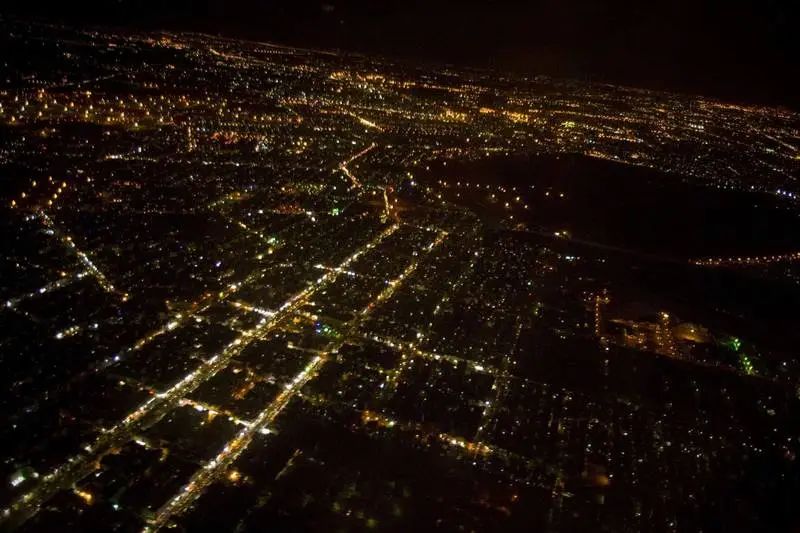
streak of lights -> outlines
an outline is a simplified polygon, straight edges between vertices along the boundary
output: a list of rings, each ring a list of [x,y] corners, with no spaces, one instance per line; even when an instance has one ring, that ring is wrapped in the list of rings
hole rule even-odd
[[[77,325],[73,325],[69,327],[56,333],[55,338],[59,340],[66,338],[71,337],[79,333],[82,329],[82,327]]]
[[[338,267],[331,267],[321,264],[317,264],[313,267],[320,270],[334,271],[338,271],[339,273],[343,273],[351,277],[357,277],[362,275],[350,270],[343,270]]]
[[[83,449],[86,453],[71,458],[42,478],[41,482],[30,491],[22,495],[0,514],[4,521],[20,524],[35,513],[42,504],[63,489],[72,485],[95,469],[99,458],[115,447],[129,441],[139,426],[149,420],[157,419],[174,407],[176,403],[227,366],[231,359],[253,341],[262,338],[282,320],[304,305],[318,289],[337,279],[339,272],[331,271],[324,274],[305,289],[291,297],[282,304],[271,320],[261,322],[232,341],[218,354],[205,361],[167,390],[156,394],[126,416],[121,422],[106,430],[90,445]],[[343,269],[395,232],[401,226],[395,223],[355,251],[339,265]]]
[[[366,308],[361,311],[362,316],[366,314],[372,310],[374,306],[390,298],[394,293],[405,278],[415,271],[420,261],[417,260],[412,262],[394,279],[389,282],[384,290],[376,296],[376,297]],[[442,243],[447,236],[447,232],[441,231],[435,240],[428,245],[425,249],[426,252],[429,252]]]
[[[144,530],[149,533],[165,526],[172,516],[183,511],[213,482],[229,470],[230,466],[247,448],[256,434],[267,428],[283,410],[292,398],[298,394],[308,381],[312,379],[328,360],[330,353],[337,351],[344,341],[340,340],[332,344],[328,350],[315,356],[291,381],[286,384],[283,391],[261,411],[251,425],[241,430],[232,440],[228,442],[217,456],[206,463],[196,472],[182,490],[160,508]],[[386,288],[382,291],[368,304],[360,312],[349,327],[354,329],[377,304],[391,297],[405,278],[417,268],[420,260],[415,260],[408,265],[402,273],[388,283]],[[427,254],[441,243],[448,234],[443,231],[424,249]],[[325,275],[334,275],[335,271],[329,271]]]
[[[505,375],[501,370],[496,367],[479,363],[475,361],[452,355],[442,354],[422,350],[416,343],[408,341],[397,340],[390,337],[375,335],[364,335],[365,338],[416,357],[423,359],[432,361],[447,362],[454,365],[465,365],[472,370],[479,373],[496,376],[501,376]]]
[[[240,418],[231,412],[225,409],[202,402],[187,398],[183,398],[177,403],[182,406],[189,406],[200,412],[209,413],[215,416],[220,415],[227,417],[229,421],[235,424],[247,427],[251,427],[254,422],[246,420]]]
[[[175,514],[181,511],[201,494],[203,490],[215,480],[221,472],[227,471],[229,467],[249,445],[255,436],[278,416],[288,403],[307,382],[315,376],[317,372],[327,360],[327,356],[319,355],[310,361],[302,371],[298,373],[280,394],[262,411],[252,423],[241,430],[218,454],[195,473],[181,491],[159,509],[144,531],[154,531],[165,525],[168,520]]]
[[[187,398],[181,398],[178,402],[178,406],[188,406],[202,413],[208,413],[213,416],[221,415],[227,417],[229,421],[235,424],[249,427],[253,422],[241,418],[232,412],[221,407],[204,402]],[[158,391],[152,387],[132,378],[126,378],[118,382],[119,384],[129,386],[152,395],[156,395]],[[138,444],[145,445],[144,443],[135,440]]]
[[[86,253],[77,248],[72,237],[64,233],[57,229],[52,219],[42,211],[38,212],[39,217],[47,228],[51,230],[63,243],[74,251],[80,260],[91,274],[95,277],[98,283],[106,292],[119,295],[123,302],[128,299],[127,293],[121,293],[110,283],[106,277],[89,258]]]
[[[91,505],[93,502],[93,495],[89,492],[77,489],[74,489],[73,492],[84,501],[87,505]]]
[[[691,263],[698,266],[707,266],[711,267],[722,266],[753,266],[784,262],[789,262],[800,261],[800,252],[780,254],[765,256],[731,257],[708,258],[692,260]]]
[[[351,181],[356,188],[361,188],[362,186],[361,182],[353,175],[347,167],[348,165],[357,159],[365,155],[372,150],[377,147],[377,144],[373,143],[370,146],[359,152],[340,164],[339,168]]]
[[[606,338],[602,336],[604,324],[604,320],[602,314],[603,308],[611,302],[611,300],[607,289],[603,289],[603,291],[595,295],[594,300],[594,331],[596,337],[600,338],[601,342],[607,342]]]
[[[385,130],[381,126],[371,121],[359,116],[352,112],[348,112],[347,114],[356,119],[360,123],[365,126],[369,128],[376,129],[382,132]]]
[[[381,427],[392,428],[396,427],[408,430],[413,430],[419,435],[427,437],[432,437],[446,445],[463,449],[472,454],[487,456],[497,453],[497,449],[483,442],[477,441],[470,441],[460,437],[441,432],[440,433],[426,432],[421,424],[416,424],[412,422],[400,422],[381,413],[366,410],[362,412],[362,422],[366,424],[369,423],[375,423]]]
[[[235,301],[231,302],[234,307],[258,314],[265,317],[270,318],[274,316],[275,312],[270,310],[255,306],[242,301]]]
[[[361,182],[352,174],[346,166],[342,165],[341,167],[340,165],[340,170],[350,179],[353,184],[353,186],[357,188],[361,188],[362,186]]]
[[[64,287],[76,281],[81,279],[87,275],[90,271],[82,271],[69,275],[64,275],[59,279],[49,283],[35,290],[23,295],[7,300],[5,306],[9,308],[14,308],[21,302]]]
[[[389,192],[393,189],[390,187],[385,187],[383,190],[384,207],[384,211],[387,218],[392,217],[396,220],[399,220],[399,217],[397,216],[397,212],[392,210],[392,205],[389,198]]]
[[[262,233],[251,228],[243,222],[237,220],[229,219],[230,221],[235,223],[244,230],[248,233],[257,237],[261,240],[269,245],[272,244],[266,236]],[[274,253],[271,246],[268,253]]]
[[[462,437],[442,432],[432,432],[430,426],[418,422],[395,419],[381,412],[354,409],[349,405],[330,402],[325,399],[315,397],[303,396],[303,399],[317,405],[329,405],[335,408],[341,408],[359,413],[363,425],[373,424],[391,431],[399,431],[408,433],[425,445],[433,440],[457,452],[465,451],[475,465],[478,458],[487,458],[500,459],[507,463],[513,462],[522,464],[530,472],[542,472],[556,478],[560,475],[560,470],[547,462],[529,458],[503,448],[478,440],[468,440]],[[565,497],[572,497],[571,493],[563,491],[563,486],[554,486],[558,483],[539,482],[534,484],[540,487],[554,490],[555,493]],[[528,483],[532,480],[528,478],[524,481]]]
[[[495,379],[491,389],[495,391],[494,398],[490,401],[485,402],[485,406],[481,417],[481,421],[473,440],[477,441],[481,441],[488,427],[494,418],[498,408],[502,403],[508,393],[511,380],[506,377],[510,374],[511,370],[515,363],[511,355],[516,351],[523,326],[522,318],[517,316],[517,320],[512,346],[504,355],[501,362],[498,376]]]

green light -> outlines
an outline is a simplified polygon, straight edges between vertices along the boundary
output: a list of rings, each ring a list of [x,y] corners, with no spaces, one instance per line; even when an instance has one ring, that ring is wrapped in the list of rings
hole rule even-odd
[[[738,352],[741,347],[742,344],[740,339],[735,337],[731,337],[723,344],[728,347],[735,352]]]
[[[340,213],[340,211],[338,207],[334,207],[333,209],[332,207],[331,214],[334,216],[338,216]]]
[[[318,324],[315,328],[316,333],[327,337],[338,338],[342,335],[334,328],[326,324]]]
[[[746,354],[742,353],[740,356],[740,367],[742,371],[747,375],[755,375],[756,373],[754,368],[750,359]]]

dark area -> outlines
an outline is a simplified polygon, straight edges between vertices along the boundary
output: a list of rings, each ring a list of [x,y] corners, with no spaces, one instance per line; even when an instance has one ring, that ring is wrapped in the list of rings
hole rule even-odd
[[[503,0],[491,2],[472,0],[392,0],[381,2],[366,0],[181,0],[166,3],[154,0],[135,0],[66,2],[9,0],[0,11],[75,24],[115,25],[121,28],[190,30],[297,45],[376,53],[428,63],[446,63],[646,87],[713,96],[733,101],[800,107],[796,57],[797,41],[795,29],[800,20],[797,3],[779,0],[691,0],[639,2],[628,0],[537,0],[531,1]]]
[[[515,218],[531,229],[551,234],[566,229],[573,240],[661,256],[666,259],[683,260],[704,256],[725,255],[759,256],[791,252],[800,248],[800,217],[788,202],[771,195],[704,187],[685,177],[667,175],[652,169],[627,165],[576,155],[490,158],[474,163],[453,162],[433,166],[426,174],[428,180],[435,183],[446,179],[448,200],[469,206],[492,222],[503,218],[510,204],[528,206]],[[509,194],[496,194],[485,189],[486,185],[505,187]]]

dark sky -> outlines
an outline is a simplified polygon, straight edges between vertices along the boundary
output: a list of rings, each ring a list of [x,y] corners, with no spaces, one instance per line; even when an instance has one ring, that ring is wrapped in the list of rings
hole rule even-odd
[[[800,40],[798,0],[509,0],[280,0],[138,0],[70,1],[5,0],[1,11],[33,14],[40,17],[64,19],[76,24],[106,24],[134,28],[195,30],[302,45],[346,49],[427,61],[491,67],[705,94],[735,101],[772,103],[800,108],[800,88],[796,79],[800,64],[794,50]]]

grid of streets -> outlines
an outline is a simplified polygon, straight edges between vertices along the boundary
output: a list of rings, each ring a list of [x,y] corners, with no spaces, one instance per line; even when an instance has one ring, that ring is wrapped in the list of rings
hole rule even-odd
[[[511,78],[483,72],[408,68],[382,60],[190,34],[117,34],[3,21],[6,45],[29,53],[0,88],[0,164],[10,183],[2,239],[0,303],[4,438],[0,527],[30,532],[57,527],[155,531],[164,528],[258,531],[265,525],[351,530],[429,528],[571,530],[598,519],[613,531],[679,531],[705,527],[728,478],[762,469],[795,480],[800,369],[792,351],[772,337],[791,339],[791,328],[770,335],[745,316],[746,301],[700,294],[694,287],[737,287],[756,278],[790,295],[800,283],[800,242],[780,240],[772,251],[655,254],[625,250],[533,220],[532,214],[566,211],[577,193],[565,187],[493,180],[458,165],[505,156],[578,156],[599,164],[673,177],[715,193],[750,195],[781,216],[797,218],[800,118],[788,110],[730,104],[697,97],[541,78]],[[763,516],[733,513],[728,520],[746,522]],[[785,487],[766,484],[765,495],[784,495]]]

